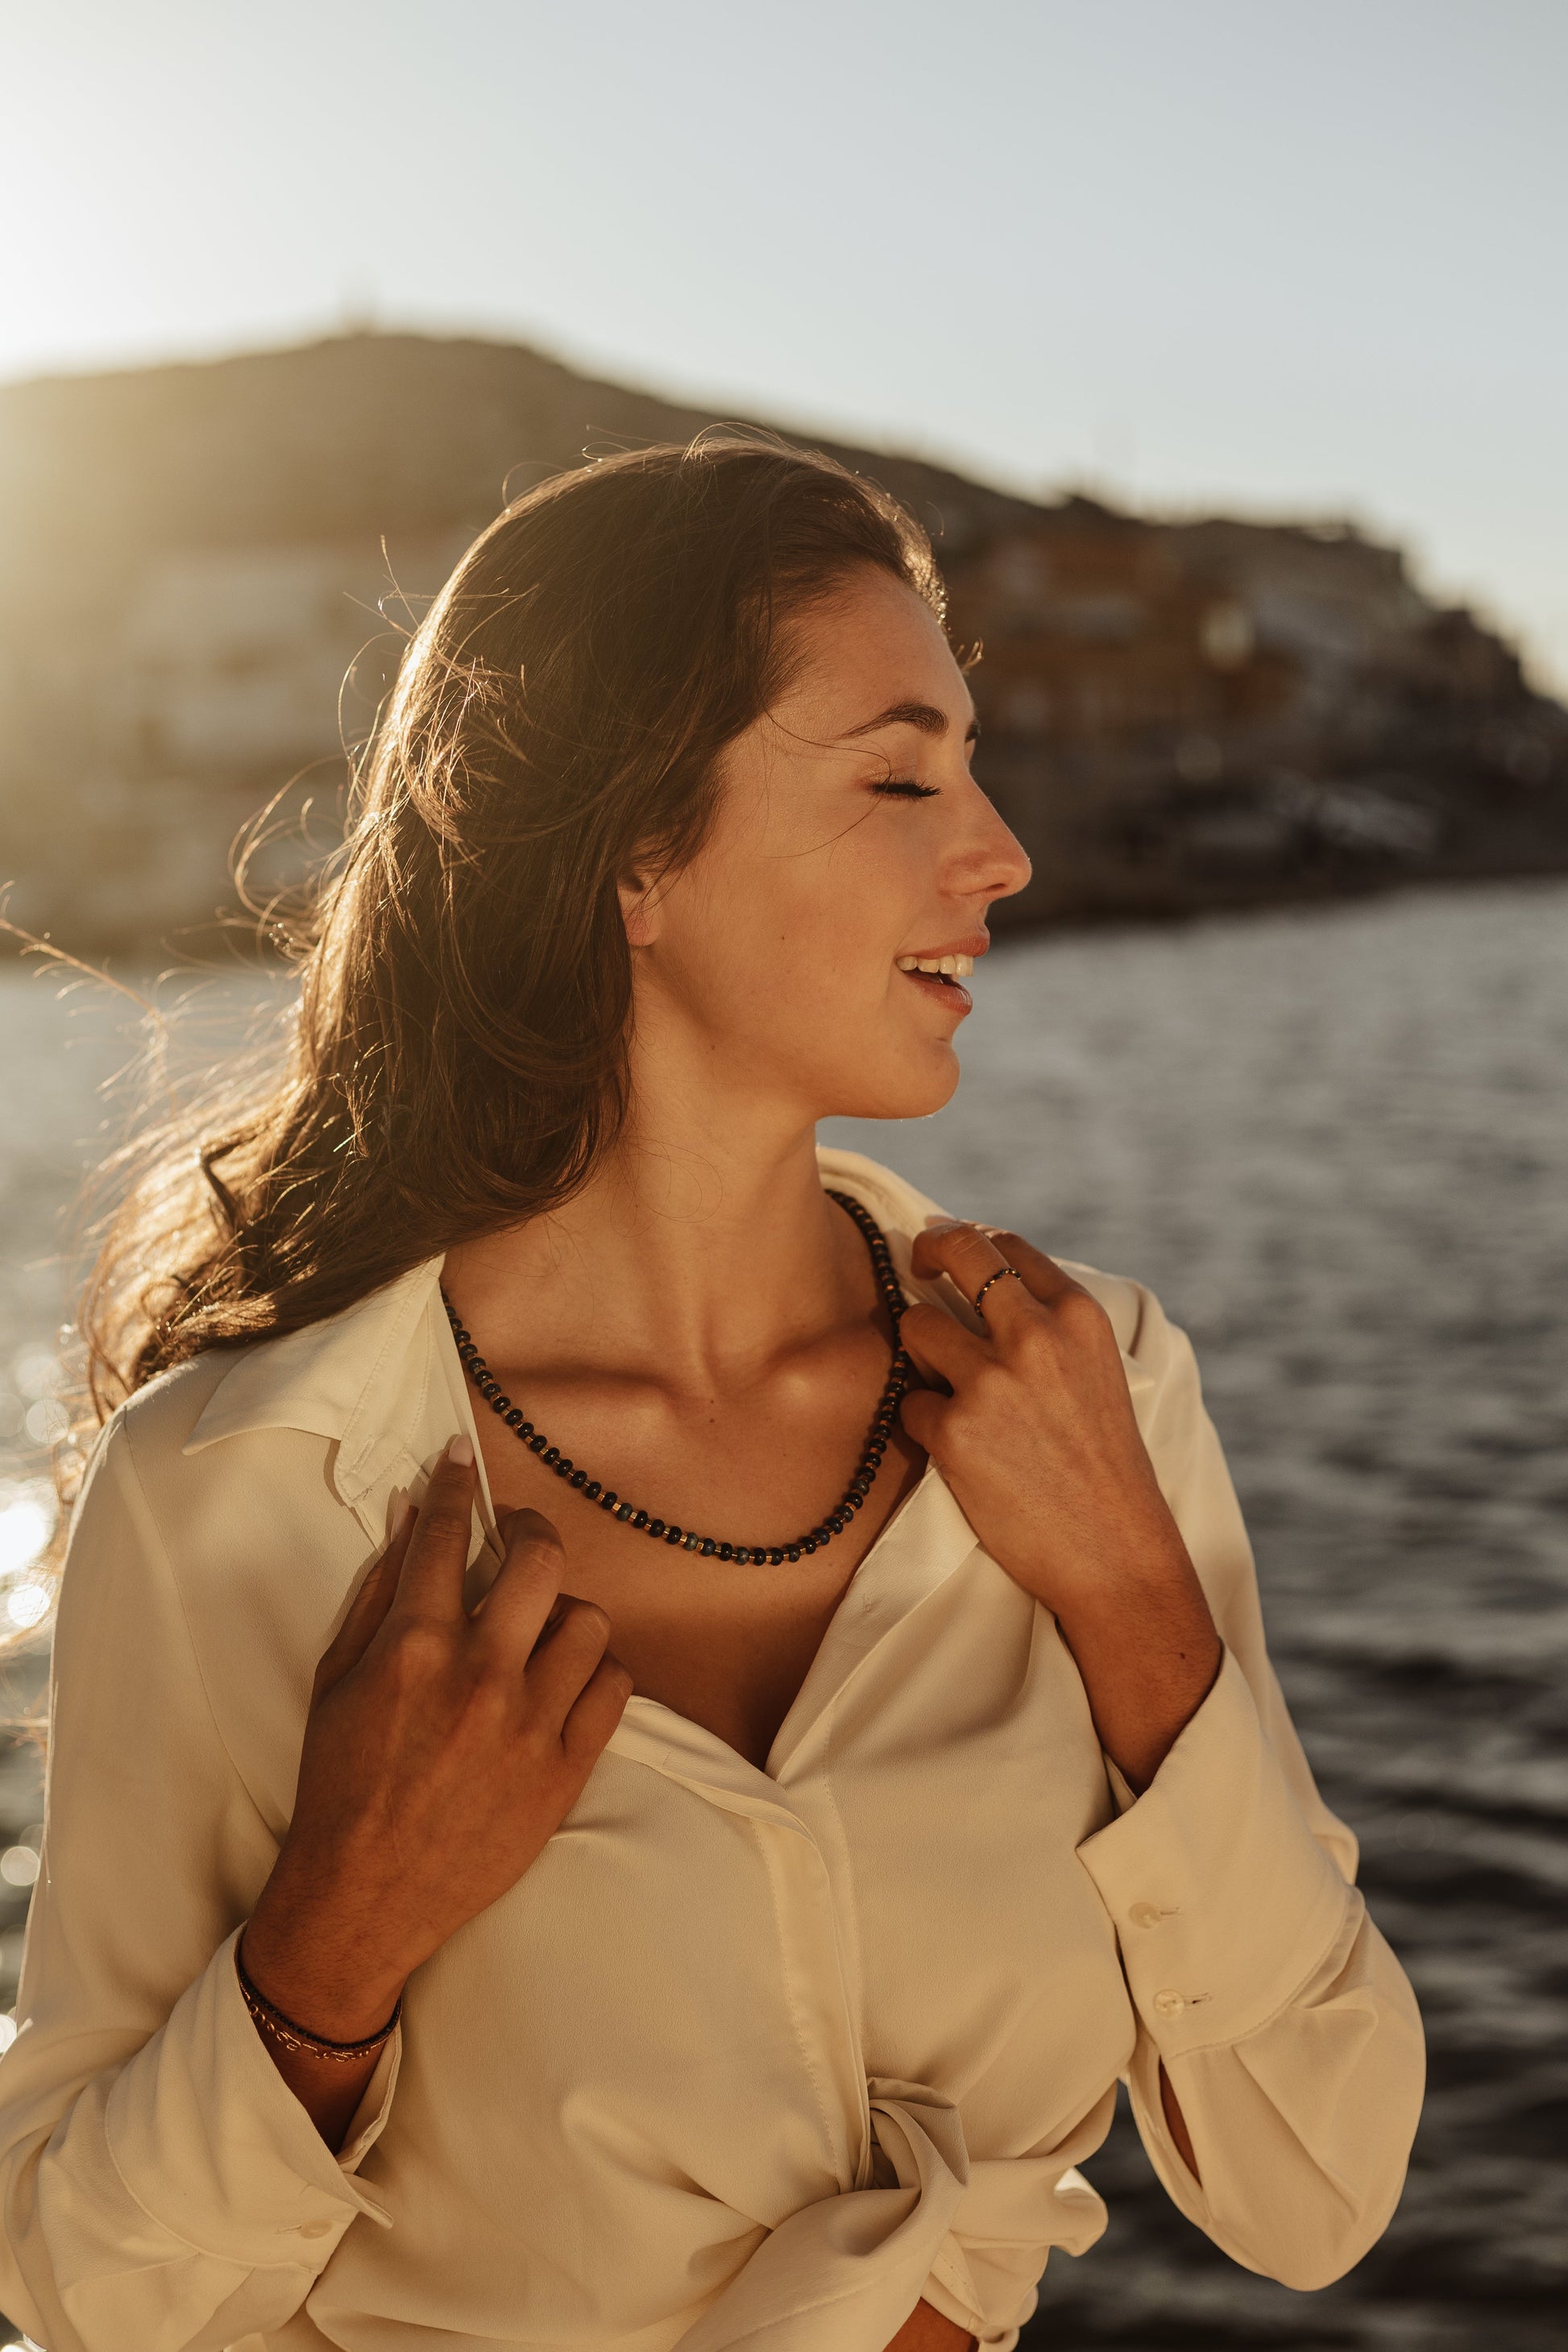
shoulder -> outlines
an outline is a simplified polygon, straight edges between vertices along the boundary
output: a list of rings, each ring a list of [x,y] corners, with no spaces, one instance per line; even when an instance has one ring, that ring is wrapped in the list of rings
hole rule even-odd
[[[263,1341],[242,1348],[211,1349],[155,1378],[126,1401],[106,1423],[94,1447],[83,1496],[84,1504],[92,1487],[106,1483],[122,1489],[129,1480],[158,1517],[179,1504],[205,1481],[205,1424],[219,1393],[248,1363],[278,1349],[279,1342]],[[233,1451],[226,1460],[226,1475],[244,1474]],[[310,1440],[317,1457],[324,1451],[321,1437]],[[269,1439],[297,1433],[270,1428]],[[267,1476],[266,1465],[256,1464],[258,1475]]]
[[[338,1540],[338,1523],[353,1520],[331,1485],[331,1442],[320,1433],[276,1425],[219,1444],[207,1441],[213,1409],[241,1366],[273,1344],[266,1341],[246,1349],[209,1350],[150,1382],[117,1410],[99,1435],[74,1512],[66,1555],[61,1609],[96,1608],[123,1591],[126,1607],[147,1606],[155,1588],[176,1593],[195,1632],[207,1622],[221,1623],[250,1583],[275,1584],[283,1561]]]
[[[111,1453],[141,1467],[181,1454],[209,1403],[246,1349],[211,1349],[152,1380],[118,1408],[101,1431],[94,1458]]]
[[[151,1381],[118,1408],[97,1433],[74,1514],[73,1545],[83,1526],[112,1508],[139,1504],[143,1511],[150,1509],[150,1496],[166,1485],[205,1410],[232,1366],[232,1354],[215,1349]]]
[[[246,1362],[279,1346],[270,1340],[242,1350],[213,1350],[148,1384],[113,1415],[100,1437],[72,1522],[64,1565],[57,1654],[79,1678],[88,1671],[107,1687],[139,1680],[183,1706],[187,1683],[199,1685],[236,1768],[251,1790],[268,1791],[268,1809],[286,1808],[285,1783],[315,1664],[376,1540],[334,1484],[335,1441],[319,1430],[259,1423],[212,1435],[215,1415]]]

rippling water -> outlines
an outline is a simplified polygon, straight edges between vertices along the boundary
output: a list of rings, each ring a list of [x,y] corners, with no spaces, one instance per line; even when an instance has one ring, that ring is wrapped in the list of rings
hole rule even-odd
[[[1291,2347],[1298,2352],[1561,2352],[1568,2278],[1568,889],[1515,887],[1005,946],[981,969],[959,1099],[935,1121],[834,1132],[892,1162],[951,1207],[1019,1226],[1055,1251],[1148,1280],[1194,1335],[1255,1538],[1279,1672],[1328,1796],[1361,1835],[1368,1896],[1414,1975],[1432,2040],[1432,2087],[1405,2202],[1385,2241],[1347,2282],[1307,2298],[1237,2270],[1168,2208],[1124,2123],[1090,2171],[1113,2210],[1109,2234],[1084,2260],[1053,2264],[1028,2342],[1059,2348]],[[0,1156],[0,1579],[36,1468],[24,1418],[47,1432],[46,1341],[65,1299],[52,1223],[97,1120],[93,1087],[116,1061],[114,1014],[15,974],[0,979],[7,1119]],[[14,1838],[37,1811],[26,1766],[0,1778],[0,1822]]]

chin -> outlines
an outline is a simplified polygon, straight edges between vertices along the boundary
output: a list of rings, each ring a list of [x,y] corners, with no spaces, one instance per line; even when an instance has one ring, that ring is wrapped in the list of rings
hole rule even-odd
[[[957,1089],[962,1069],[952,1044],[929,1047],[920,1056],[900,1057],[896,1065],[861,1073],[858,1081],[837,1088],[830,1108],[820,1115],[892,1121],[931,1117],[946,1106]]]

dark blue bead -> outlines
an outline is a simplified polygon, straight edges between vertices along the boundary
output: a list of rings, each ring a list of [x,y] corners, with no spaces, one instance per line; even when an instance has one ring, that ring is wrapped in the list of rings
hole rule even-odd
[[[535,1454],[542,1454],[550,1442],[542,1429],[536,1429],[528,1442]]]
[[[570,1483],[575,1489],[584,1490],[587,1484],[587,1475],[585,1472],[580,1469],[574,1469],[571,1474]]]
[[[521,1409],[514,1406],[508,1411],[505,1416],[507,1425],[514,1429],[518,1429],[525,1418]]]
[[[775,1547],[769,1549],[767,1555],[769,1564],[777,1565],[783,1562],[784,1556],[784,1550],[780,1548]]]
[[[683,1530],[678,1526],[672,1525],[666,1528],[663,1540],[668,1545],[680,1545],[683,1541]]]
[[[559,1450],[553,1446],[549,1446],[543,1453],[542,1458],[546,1465],[553,1467],[562,1458]]]
[[[652,1538],[662,1538],[667,1533],[666,1524],[660,1518],[653,1517],[647,1524],[647,1532]]]
[[[785,1555],[789,1561],[797,1563],[801,1557],[801,1548],[795,1544],[785,1548]]]
[[[594,1501],[598,1500],[603,1491],[599,1481],[590,1479],[585,1482],[583,1491],[585,1498]]]
[[[628,1503],[622,1503],[617,1506],[614,1515],[623,1523],[630,1520],[633,1516],[633,1507]]]
[[[631,1524],[637,1528],[641,1529],[646,1528],[648,1524],[648,1516],[645,1510],[639,1508],[634,1515]]]
[[[717,1553],[717,1542],[713,1539],[703,1539],[700,1545],[700,1552],[703,1557],[714,1557]]]

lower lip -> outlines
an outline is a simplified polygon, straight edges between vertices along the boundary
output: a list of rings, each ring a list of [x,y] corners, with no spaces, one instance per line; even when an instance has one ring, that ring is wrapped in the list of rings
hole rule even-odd
[[[903,977],[916,985],[921,992],[961,1017],[973,1009],[973,999],[966,988],[956,981],[943,982],[932,976],[916,971],[903,973]]]

